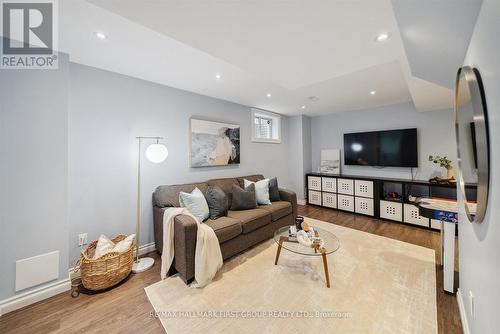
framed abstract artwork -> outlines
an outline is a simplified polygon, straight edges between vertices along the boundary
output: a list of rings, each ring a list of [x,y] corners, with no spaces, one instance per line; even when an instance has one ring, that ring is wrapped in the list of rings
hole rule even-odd
[[[190,167],[196,167],[220,166],[240,164],[240,125],[192,118],[190,122],[191,147],[190,152]]]

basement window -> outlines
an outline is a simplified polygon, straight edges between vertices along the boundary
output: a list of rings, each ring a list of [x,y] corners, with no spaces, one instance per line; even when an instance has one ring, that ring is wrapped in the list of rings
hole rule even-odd
[[[281,120],[280,115],[276,114],[266,111],[258,109],[252,109],[252,142],[275,143],[281,143]]]

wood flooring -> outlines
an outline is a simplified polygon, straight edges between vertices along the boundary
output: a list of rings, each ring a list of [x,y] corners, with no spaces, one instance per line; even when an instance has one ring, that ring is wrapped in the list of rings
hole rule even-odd
[[[159,280],[160,265],[159,258],[156,253],[150,253],[156,260],[154,267],[146,272],[138,274],[132,274],[128,279],[118,286],[106,292],[97,294],[81,294],[76,298],[72,298],[69,292],[60,294],[40,302],[7,314],[0,317],[0,334],[11,333],[104,333],[108,334],[117,333],[165,333],[158,319],[151,316],[152,308],[144,291],[145,287]],[[440,241],[439,232],[425,229],[371,218],[324,208],[299,205],[299,214],[328,222],[430,248],[436,251],[436,266],[438,327],[439,333],[462,333],[462,329],[456,297],[443,292],[442,268],[440,266]]]

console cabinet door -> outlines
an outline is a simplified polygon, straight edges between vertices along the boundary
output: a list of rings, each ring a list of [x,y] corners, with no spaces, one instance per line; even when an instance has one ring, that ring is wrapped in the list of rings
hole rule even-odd
[[[370,198],[356,197],[355,200],[355,212],[358,213],[366,215],[373,216],[374,214],[374,200]]]
[[[358,196],[370,198],[373,198],[373,181],[359,180],[355,180],[355,195]]]
[[[308,193],[308,202],[311,204],[317,205],[321,205],[322,203],[321,192],[317,191],[311,191],[311,189]]]
[[[322,195],[322,205],[326,207],[333,208],[337,208],[337,195],[333,193],[323,192]]]
[[[432,219],[431,219],[430,223],[430,227],[433,229],[437,230],[441,230],[441,224],[442,224],[440,220]]]
[[[403,207],[402,203],[395,202],[391,201],[380,200],[380,217],[383,218],[392,220],[402,222],[403,218],[402,214],[403,212]]]
[[[419,208],[412,204],[406,204],[405,202],[404,207],[404,222],[416,225],[422,226],[429,227],[429,219],[421,216],[419,214]]]
[[[321,191],[321,177],[313,176],[308,176],[308,190],[314,190]]]
[[[354,183],[352,179],[345,179],[339,178],[337,181],[337,191],[339,194],[352,195],[354,194]]]
[[[338,209],[347,211],[354,212],[354,196],[340,195],[341,194],[337,195],[338,203]]]
[[[337,180],[336,178],[328,177],[322,177],[322,191],[330,192],[334,193],[337,192]]]

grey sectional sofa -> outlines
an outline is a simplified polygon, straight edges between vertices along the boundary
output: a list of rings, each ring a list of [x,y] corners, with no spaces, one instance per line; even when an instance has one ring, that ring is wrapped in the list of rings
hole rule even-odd
[[[255,209],[238,211],[229,210],[228,215],[215,220],[208,220],[204,222],[213,228],[220,244],[222,255],[224,260],[239,253],[256,244],[272,237],[276,229],[293,223],[297,213],[297,202],[296,193],[279,188],[280,200],[268,205],[259,206]],[[209,186],[218,186],[227,194],[229,202],[231,208],[231,190],[233,185],[243,186],[243,180],[247,179],[254,182],[263,179],[263,175],[252,175],[234,178],[213,179],[205,182],[177,185],[158,186],[153,195],[154,223],[155,245],[157,251],[161,254],[163,245],[163,214],[165,209],[169,207],[179,207],[179,192],[190,192],[197,187],[204,193]],[[197,228],[197,223],[187,215],[180,215],[175,218],[174,225],[174,235],[175,253],[174,262],[170,272],[177,271],[187,284],[194,279],[194,264]]]

